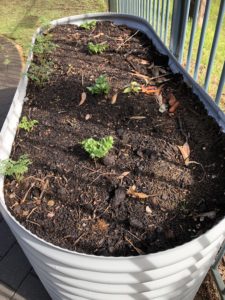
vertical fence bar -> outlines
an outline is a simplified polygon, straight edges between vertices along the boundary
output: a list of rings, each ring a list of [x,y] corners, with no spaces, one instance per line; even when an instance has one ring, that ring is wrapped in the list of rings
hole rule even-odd
[[[149,23],[150,19],[150,17],[149,4],[150,2],[151,1],[147,0],[146,7],[146,19]]]
[[[189,72],[191,59],[193,47],[194,37],[196,30],[197,21],[198,17],[199,8],[200,4],[200,0],[195,0],[194,12],[193,15],[192,26],[190,39],[189,44],[189,46],[187,58],[186,70]]]
[[[164,36],[164,44],[166,45],[167,36],[168,30],[169,16],[170,4],[170,0],[165,0],[167,1],[166,6],[166,17],[165,21]]]
[[[162,0],[161,13],[161,24],[160,37],[162,40],[163,31],[164,27],[165,13],[165,0]]]
[[[181,38],[179,48],[178,60],[181,64],[183,57],[184,45],[185,41],[187,25],[188,24],[188,20],[190,5],[190,0],[185,0],[185,2],[183,6],[181,24],[180,22],[181,28]]]
[[[219,84],[215,100],[215,103],[218,105],[220,102],[221,97],[223,89],[225,82],[225,63],[224,61],[223,69],[221,75]]]
[[[216,51],[219,38],[219,36],[221,29],[224,15],[225,11],[225,0],[221,0],[218,17],[217,21],[216,28],[214,36],[211,50],[210,55],[209,61],[207,69],[205,81],[204,85],[204,89],[207,91],[208,89],[210,78],[212,70],[213,63],[215,58]]]
[[[157,0],[157,15],[156,19],[157,19],[156,27],[156,31],[159,36],[159,29],[160,15],[160,0]]]
[[[156,26],[156,0],[153,0],[153,27],[155,30]]]
[[[148,11],[149,9],[149,23],[152,24],[152,0],[148,0],[149,6]]]
[[[194,73],[193,79],[197,80],[198,74],[202,52],[204,41],[206,29],[208,21],[209,15],[210,10],[211,0],[208,0],[206,4],[205,13],[203,23],[200,39],[199,44],[197,55],[196,63]]]
[[[178,53],[180,34],[180,29],[178,24],[180,24],[181,20],[182,5],[182,1],[178,0],[174,0],[172,16],[171,34],[170,41],[169,50],[173,53],[175,57],[178,57]]]

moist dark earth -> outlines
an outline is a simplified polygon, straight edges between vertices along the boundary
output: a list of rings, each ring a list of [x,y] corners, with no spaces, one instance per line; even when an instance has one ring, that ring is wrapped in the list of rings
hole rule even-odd
[[[62,25],[49,30],[53,41],[58,47],[46,57],[53,63],[53,71],[48,81],[41,87],[30,79],[22,115],[39,121],[38,125],[29,133],[21,129],[18,130],[11,157],[16,160],[20,155],[27,153],[32,161],[28,171],[19,183],[11,177],[5,178],[5,197],[8,208],[18,221],[34,234],[58,246],[83,253],[108,256],[127,256],[151,253],[175,247],[198,237],[218,222],[225,214],[225,187],[224,183],[225,169],[225,136],[213,119],[209,116],[198,98],[184,82],[180,74],[173,74],[168,65],[168,58],[158,53],[151,41],[142,33],[108,22],[98,22],[95,29],[86,30],[74,25]],[[162,102],[167,105],[172,92],[181,105],[172,113],[159,111],[160,105],[159,96],[142,92],[123,94],[124,87],[133,81],[146,85],[146,78],[140,75],[147,75],[147,85],[159,86],[162,93]],[[91,138],[99,139],[107,136],[113,136],[115,142],[113,148],[105,159],[93,159],[83,150],[81,143],[84,139]],[[111,87],[109,95],[92,95],[86,88],[93,85],[96,77],[105,74]],[[87,47],[88,42],[108,44],[108,48],[103,54],[93,55],[88,52]],[[189,144],[191,164],[186,165],[178,146],[182,146],[185,142]],[[83,104],[79,105],[83,91],[87,97]],[[132,186],[135,192],[131,196],[128,191]],[[34,55],[34,61],[38,64],[40,59]],[[147,198],[140,198],[144,193]]]

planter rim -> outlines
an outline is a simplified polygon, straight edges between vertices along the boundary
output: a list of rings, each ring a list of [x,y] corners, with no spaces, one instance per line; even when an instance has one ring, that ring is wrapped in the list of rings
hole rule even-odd
[[[182,260],[190,255],[191,249],[195,249],[195,253],[197,245],[200,251],[204,249],[204,240],[209,240],[212,244],[222,233],[222,228],[225,228],[225,217],[210,229],[198,237],[190,241],[176,247],[161,251],[137,256],[122,256],[118,257],[112,256],[101,256],[82,253],[63,248],[46,241],[34,234],[19,223],[16,219],[10,212],[7,207],[4,200],[4,194],[3,190],[4,186],[4,176],[0,176],[0,209],[2,205],[4,209],[3,214],[7,214],[8,217],[13,220],[20,229],[26,232],[41,243],[51,248],[59,250],[66,253],[75,254],[82,257],[99,258],[103,258],[106,260],[110,260],[121,261],[129,259],[130,260],[138,260],[144,257],[151,257],[151,259],[155,259],[164,255],[167,257],[175,256],[180,256],[180,260]],[[186,83],[192,86],[198,96],[203,96],[206,101],[198,100],[203,102],[208,112],[217,122],[221,126],[221,130],[225,131],[225,118],[223,113],[216,104],[212,101],[210,97],[192,78],[186,71],[176,60],[174,56],[167,49],[160,52],[169,57],[168,65],[171,67],[171,63],[173,64],[173,68],[180,70]],[[138,21],[142,25],[151,27],[147,21],[142,18],[128,14],[110,13],[92,13],[90,14],[85,14],[62,18],[53,21],[50,23],[54,26],[62,24],[66,24],[65,19],[68,23],[72,21],[81,24],[83,21],[92,20],[112,21],[117,22],[117,18],[121,24],[123,24],[122,20]],[[156,48],[159,50],[163,44],[157,35],[153,32],[154,37],[157,42]],[[6,122],[5,122],[0,133],[0,146],[2,143],[2,135],[7,126]],[[36,35],[41,32],[41,28],[38,28],[32,39],[33,43],[34,43]],[[26,71],[29,67],[30,61],[32,57],[32,51],[28,58],[28,62],[26,66]],[[26,75],[24,73],[18,86],[27,79]],[[170,62],[171,58],[173,62]],[[190,250],[190,252],[186,250]]]

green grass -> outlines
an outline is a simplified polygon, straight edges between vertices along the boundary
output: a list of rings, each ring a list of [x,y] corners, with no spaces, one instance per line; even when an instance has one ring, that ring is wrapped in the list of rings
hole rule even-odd
[[[213,0],[211,6],[209,20],[206,32],[201,61],[198,78],[198,82],[203,86],[206,73],[211,49],[218,15],[219,10],[220,0]],[[212,98],[215,98],[220,77],[222,70],[225,57],[225,18],[224,18],[216,52],[215,60],[214,61],[211,75],[210,80],[209,90],[208,91]],[[195,66],[195,62],[197,54],[199,41],[201,32],[201,28],[202,27],[198,26],[195,36],[193,47],[193,51],[190,72],[193,76]],[[184,54],[184,65],[186,65],[188,46],[191,30],[191,20],[188,23]],[[222,97],[221,102],[221,108],[225,111],[225,88],[224,88]]]
[[[101,12],[107,10],[106,0],[66,0],[68,1],[60,0],[12,0],[8,1],[0,0],[0,14],[1,18],[0,27],[0,34],[12,39],[23,48],[25,56],[27,55],[31,42],[31,38],[36,28],[42,24],[54,19],[79,14],[91,12]]]

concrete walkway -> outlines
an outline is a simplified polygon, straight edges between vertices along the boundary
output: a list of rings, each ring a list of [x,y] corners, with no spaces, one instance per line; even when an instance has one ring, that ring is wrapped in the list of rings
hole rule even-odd
[[[0,213],[0,300],[7,300],[11,299],[16,300],[51,300],[44,288],[18,244],[7,226]],[[21,56],[14,44],[10,41],[0,36],[0,128],[1,128],[8,111],[18,84],[21,72],[22,72],[22,65]]]

